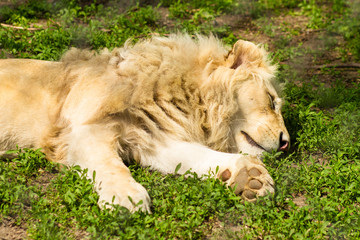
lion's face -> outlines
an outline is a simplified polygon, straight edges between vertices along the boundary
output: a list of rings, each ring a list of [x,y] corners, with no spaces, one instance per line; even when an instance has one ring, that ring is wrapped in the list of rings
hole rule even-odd
[[[271,80],[274,76],[275,72],[275,67],[268,60],[266,51],[252,43],[247,41],[239,40],[234,45],[227,57],[226,62],[227,66],[234,70],[234,75],[230,81],[239,87],[234,89],[237,103],[238,109],[231,121],[231,126],[234,139],[233,149],[239,152],[247,153],[253,155],[260,155],[264,152],[279,151],[284,151],[288,150],[290,143],[290,138],[282,117],[281,112],[282,101],[273,86]]]
[[[271,85],[265,86],[264,82],[252,81],[246,81],[241,86],[237,95],[237,99],[239,107],[238,113],[234,116],[233,125],[234,136],[238,151],[254,155],[262,154],[265,151],[270,152],[274,150],[281,151],[285,151],[289,148],[290,138],[282,117],[281,112],[282,101],[275,90]]]

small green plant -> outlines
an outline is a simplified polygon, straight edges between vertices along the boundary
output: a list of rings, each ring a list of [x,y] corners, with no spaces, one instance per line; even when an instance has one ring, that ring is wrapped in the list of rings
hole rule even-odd
[[[10,23],[16,22],[19,17],[20,16],[26,19],[30,19],[32,20],[40,18],[46,18],[50,17],[51,13],[51,4],[47,2],[49,1],[43,0],[29,0],[24,4],[20,4],[16,7],[13,10],[11,7],[4,5],[6,6],[0,8],[0,20],[3,21]]]
[[[95,48],[105,48],[103,47],[112,48],[122,46],[127,39],[130,38],[142,37],[142,38],[150,36],[154,29],[158,26],[157,22],[159,18],[159,15],[154,8],[149,6],[147,7],[136,7],[129,10],[126,14],[120,15],[114,19],[112,24],[108,27],[108,31],[103,32],[103,29],[97,29],[91,30],[89,38],[90,38],[90,44]],[[157,32],[161,33],[161,29]]]
[[[169,17],[172,18],[176,19],[177,18],[184,19],[188,19],[192,15],[192,11],[189,3],[182,3],[179,1],[169,6]]]
[[[346,17],[343,17],[336,20],[335,24],[328,27],[331,32],[337,32],[341,34],[344,38],[347,44],[346,45],[346,49],[342,49],[343,51],[344,60],[348,60],[349,58],[348,52],[349,52],[353,55],[356,60],[360,60],[360,29],[359,19],[358,17],[354,17],[351,15]]]
[[[169,7],[169,11],[171,9],[183,9],[179,11],[184,11],[184,8],[186,6],[190,7],[194,9],[202,8],[207,10],[208,11],[218,14],[220,14],[224,12],[231,11],[232,5],[233,7],[234,1],[232,0],[218,0],[220,1],[212,0],[184,0],[186,1],[178,0],[161,0],[160,3],[162,6]]]
[[[45,60],[57,60],[68,47],[69,46],[71,37],[69,33],[58,25],[54,25],[44,29],[40,29],[37,31],[29,31],[25,28],[21,29],[0,28],[0,48],[12,55],[19,57],[26,58],[35,58]]]
[[[303,14],[304,14],[310,17],[310,19],[308,25],[309,28],[316,29],[322,28],[325,26],[326,26],[325,20],[326,20],[324,16],[323,17],[323,12],[321,8],[317,5],[315,0],[310,0],[309,2],[305,1],[304,2],[299,4],[300,8],[301,7]]]

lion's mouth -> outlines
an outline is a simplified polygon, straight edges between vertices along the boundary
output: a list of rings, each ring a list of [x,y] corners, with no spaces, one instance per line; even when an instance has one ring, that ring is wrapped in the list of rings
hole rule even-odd
[[[247,132],[242,131],[241,132],[245,137],[249,144],[255,147],[257,147],[265,151],[266,151],[265,149],[254,140],[246,133]]]

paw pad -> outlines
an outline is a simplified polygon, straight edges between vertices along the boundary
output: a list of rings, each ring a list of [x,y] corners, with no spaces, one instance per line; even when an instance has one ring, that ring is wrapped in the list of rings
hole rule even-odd
[[[221,180],[224,181],[228,181],[226,180],[230,179],[231,175],[231,173],[229,169],[226,169],[221,175]]]
[[[254,168],[253,168],[248,171],[250,172],[248,172],[251,177],[257,177],[261,175],[261,173],[258,169]]]
[[[263,185],[260,181],[256,179],[251,179],[253,180],[250,180],[248,185],[251,189],[255,189],[257,190],[261,189]]]
[[[256,198],[256,193],[250,190],[245,190],[242,195],[249,200],[252,200]]]

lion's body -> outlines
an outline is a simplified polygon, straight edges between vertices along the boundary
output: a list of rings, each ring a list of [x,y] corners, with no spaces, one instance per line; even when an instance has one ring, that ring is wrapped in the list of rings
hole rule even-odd
[[[249,158],[234,153],[240,151],[256,154],[281,147],[281,141],[288,141],[287,133],[282,120],[279,107],[269,112],[268,94],[275,101],[279,101],[271,81],[274,69],[267,61],[264,51],[249,43],[243,42],[230,52],[214,37],[199,37],[197,41],[183,35],[169,38],[156,38],[109,52],[105,51],[97,55],[91,52],[74,49],[65,54],[61,62],[54,62],[12,59],[0,61],[0,151],[11,149],[16,146],[42,148],[49,159],[69,165],[78,164],[84,168],[98,172],[97,188],[101,200],[108,201],[115,195],[118,203],[132,210],[133,208],[125,196],[130,195],[136,200],[145,200],[144,209],[148,209],[148,197],[146,191],[132,179],[122,160],[134,159],[144,166],[150,166],[165,173],[173,171],[178,163],[182,163],[182,172],[190,168],[202,174],[219,166],[222,173],[229,171],[233,179],[248,164],[258,164],[257,169],[262,168],[258,160],[233,160]],[[265,180],[259,180],[262,184],[261,191],[272,190]],[[198,155],[198,162],[194,164],[192,159]],[[237,177],[233,182],[242,183]],[[269,129],[269,125],[273,125],[275,130]],[[268,174],[263,170],[258,170],[263,174]],[[251,107],[254,102],[257,109]],[[234,172],[230,170],[236,165]]]

